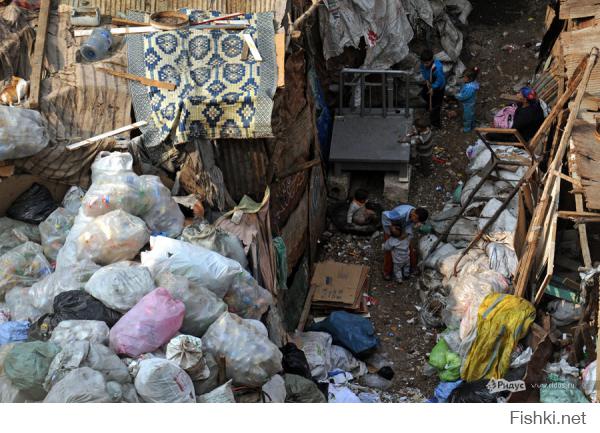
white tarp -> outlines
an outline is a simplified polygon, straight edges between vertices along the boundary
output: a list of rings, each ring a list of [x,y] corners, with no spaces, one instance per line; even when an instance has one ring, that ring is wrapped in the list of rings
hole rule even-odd
[[[412,40],[414,33],[401,0],[323,0],[328,9],[322,9],[320,15],[320,23],[324,54],[326,60],[341,54],[346,46],[358,47],[363,36],[367,45],[367,52],[363,68],[386,69],[405,58],[409,52],[408,44]]]

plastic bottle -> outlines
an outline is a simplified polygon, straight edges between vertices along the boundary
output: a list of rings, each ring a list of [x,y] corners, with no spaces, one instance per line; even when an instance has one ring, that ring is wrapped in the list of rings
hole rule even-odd
[[[454,203],[459,203],[461,202],[461,198],[463,187],[464,184],[462,180],[460,181],[459,181],[457,186],[453,193],[453,194],[452,198]]]
[[[97,28],[92,31],[92,33],[85,43],[80,48],[81,55],[88,61],[95,61],[104,58],[107,54],[113,42],[112,36],[109,29],[105,28]]]

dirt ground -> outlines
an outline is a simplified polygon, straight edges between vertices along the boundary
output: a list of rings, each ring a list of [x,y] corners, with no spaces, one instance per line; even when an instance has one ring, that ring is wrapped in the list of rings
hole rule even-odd
[[[381,342],[379,351],[392,362],[395,375],[386,401],[420,401],[431,396],[438,381],[437,377],[424,375],[423,369],[427,362],[429,352],[435,343],[438,330],[425,328],[419,319],[417,307],[420,302],[417,277],[401,284],[384,281],[382,277],[382,234],[369,238],[355,237],[337,232],[331,226],[323,236],[321,258],[350,263],[358,263],[370,266],[371,295],[377,300],[370,308],[370,314]],[[489,124],[495,111],[505,104],[499,97],[502,93],[515,94],[525,81],[531,78],[537,63],[536,44],[541,41],[547,1],[541,0],[471,0],[474,6],[465,35],[463,60],[467,67],[478,66],[481,71],[479,79],[481,87],[478,97],[478,119],[481,127]],[[462,112],[454,119],[448,119],[448,105],[444,111],[443,128],[434,134],[434,155],[445,162],[434,164],[433,174],[426,178],[413,169],[409,202],[414,205],[425,207],[434,213],[442,208],[447,195],[453,191],[459,180],[466,180],[464,172],[467,161],[465,154],[466,147],[476,141],[476,133],[462,133]],[[383,179],[380,173],[352,173],[352,187],[364,187],[370,190],[374,200],[382,202]],[[394,203],[383,201],[385,209],[393,207]]]

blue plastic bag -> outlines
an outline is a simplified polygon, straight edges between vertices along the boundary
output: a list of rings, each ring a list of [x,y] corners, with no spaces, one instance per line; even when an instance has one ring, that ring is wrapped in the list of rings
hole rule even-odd
[[[379,340],[375,333],[374,327],[370,320],[359,315],[353,314],[343,311],[335,311],[329,315],[327,319],[311,326],[310,331],[326,332],[332,335],[333,340],[333,344],[344,347],[357,356],[368,351],[376,348],[379,344]]]
[[[11,321],[0,324],[0,346],[13,342],[23,341],[27,340],[28,336],[29,327],[30,325],[28,321]]]
[[[459,380],[452,382],[440,382],[434,391],[435,398],[438,402],[442,403],[447,401],[450,395],[457,387],[461,385],[463,381],[459,379]]]

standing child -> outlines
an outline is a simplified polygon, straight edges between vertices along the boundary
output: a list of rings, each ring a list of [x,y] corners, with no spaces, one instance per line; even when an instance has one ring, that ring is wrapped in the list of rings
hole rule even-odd
[[[475,113],[477,92],[480,87],[479,83],[476,81],[479,71],[478,67],[475,67],[465,72],[463,77],[464,83],[456,97],[458,101],[462,102],[463,106],[463,132],[471,132],[475,126]]]
[[[430,127],[429,119],[422,117],[417,117],[412,128],[407,137],[410,139],[411,149],[411,155],[417,155],[419,160],[417,160],[421,173],[425,176],[429,176],[431,173],[431,159],[433,147],[432,138],[432,131]]]
[[[406,232],[402,232],[402,225],[399,223],[392,223],[390,230],[390,237],[385,242],[383,246],[384,251],[391,252],[392,257],[394,278],[397,282],[401,282],[410,275],[410,255],[409,251],[410,247],[410,240]]]
[[[427,105],[427,109],[430,114],[430,120],[432,127],[441,128],[441,111],[445,92],[446,80],[441,61],[435,59],[432,51],[426,48],[421,54],[421,60],[420,71],[422,76],[425,81],[425,85],[420,93]]]

